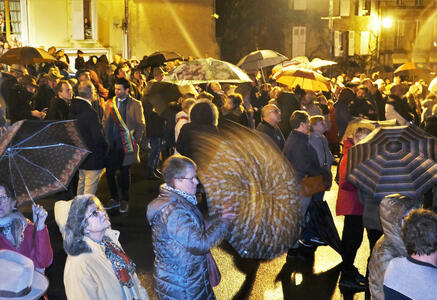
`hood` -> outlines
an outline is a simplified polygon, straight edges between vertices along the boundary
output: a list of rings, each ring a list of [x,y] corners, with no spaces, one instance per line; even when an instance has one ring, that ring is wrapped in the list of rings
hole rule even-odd
[[[399,240],[402,244],[401,232],[402,222],[404,217],[413,209],[420,207],[420,203],[416,200],[410,198],[400,194],[394,194],[386,196],[382,200],[380,206],[380,217],[381,223],[385,237],[392,240]]]
[[[152,201],[147,207],[147,214],[146,212],[147,219],[150,225],[153,225],[152,221],[154,217],[159,211],[170,203],[174,198],[178,197],[179,196],[169,191],[161,187],[159,196]]]

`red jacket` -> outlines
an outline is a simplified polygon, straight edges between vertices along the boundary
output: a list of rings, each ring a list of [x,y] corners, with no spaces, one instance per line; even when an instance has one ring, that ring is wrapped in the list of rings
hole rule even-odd
[[[36,232],[35,239],[35,246],[33,243],[33,236],[34,224],[28,220],[27,221],[28,223],[24,231],[24,237],[23,241],[17,250],[1,233],[0,236],[0,249],[5,249],[17,252],[29,258],[33,261],[35,268],[46,268],[50,266],[53,260],[53,251],[51,246],[50,239],[48,231],[46,227],[42,230]]]
[[[363,215],[363,205],[359,202],[358,197],[357,189],[351,183],[346,180],[347,171],[348,151],[354,144],[352,138],[347,138],[349,139],[344,140],[343,155],[338,169],[339,175],[339,184],[337,200],[336,207],[336,215]]]

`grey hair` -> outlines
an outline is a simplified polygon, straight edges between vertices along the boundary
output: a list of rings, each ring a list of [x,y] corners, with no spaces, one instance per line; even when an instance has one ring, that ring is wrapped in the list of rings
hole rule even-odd
[[[197,166],[195,162],[189,158],[181,155],[173,155],[166,159],[163,165],[162,175],[164,180],[166,184],[173,187],[173,180],[178,178],[182,178],[186,173],[189,168],[196,170]]]
[[[74,198],[69,211],[67,222],[65,228],[65,237],[63,245],[65,250],[69,255],[76,256],[85,253],[91,252],[91,250],[85,241],[83,240],[84,236],[84,230],[87,225],[84,221],[87,208],[94,203],[100,204],[100,200],[96,196],[89,194],[79,195]]]
[[[93,92],[94,86],[91,81],[87,80],[88,81],[83,81],[79,83],[78,88],[78,94],[79,96],[89,100],[93,100],[94,97]]]

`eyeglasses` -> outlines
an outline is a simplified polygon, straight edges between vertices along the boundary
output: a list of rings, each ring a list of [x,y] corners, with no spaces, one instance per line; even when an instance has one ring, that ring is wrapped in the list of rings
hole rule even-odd
[[[9,201],[11,199],[7,196],[0,196],[0,203],[5,203]]]
[[[100,212],[102,212],[106,211],[102,208],[97,208],[97,209],[93,211],[90,215],[85,218],[83,222],[85,222],[91,217],[98,217],[99,213]]]
[[[189,180],[194,182],[195,178],[197,181],[197,176],[192,176],[194,177],[186,177],[176,178],[178,179],[185,180]]]

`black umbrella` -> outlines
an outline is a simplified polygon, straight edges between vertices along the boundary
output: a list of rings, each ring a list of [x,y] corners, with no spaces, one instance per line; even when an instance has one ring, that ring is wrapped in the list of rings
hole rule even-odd
[[[307,223],[305,229],[318,237],[325,242],[335,250],[341,254],[341,241],[334,222],[333,218],[328,205],[325,201],[317,201],[313,200],[310,204],[307,211]]]
[[[158,115],[162,115],[162,114],[167,108],[170,102],[177,101],[183,94],[190,93],[197,95],[197,91],[192,85],[186,86],[180,86],[173,84],[165,82],[154,82],[150,87],[146,93],[145,97],[153,106]]]
[[[52,122],[44,121],[31,121],[27,120],[14,123],[0,141],[0,184],[10,185],[15,193],[15,198],[20,205],[28,201],[33,201],[48,196],[61,190],[65,190],[74,174],[81,163],[89,153],[81,138],[73,120]]]
[[[162,65],[166,62],[181,59],[182,61],[183,57],[181,55],[175,52],[169,51],[158,51],[151,54],[147,57],[145,56],[140,62],[138,66],[140,69],[149,67],[158,67]]]
[[[437,139],[421,129],[415,126],[396,126],[392,127],[381,127],[375,130],[368,136],[349,150],[347,179],[356,186],[377,198],[382,198],[387,195],[395,193],[399,193],[417,199],[425,192],[437,184],[437,174],[436,151]]]

